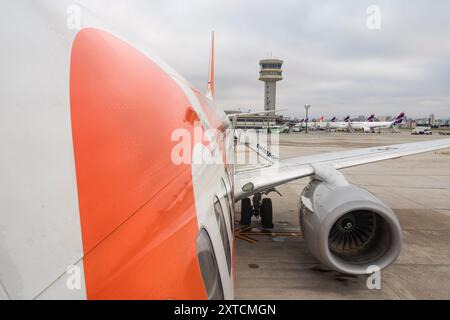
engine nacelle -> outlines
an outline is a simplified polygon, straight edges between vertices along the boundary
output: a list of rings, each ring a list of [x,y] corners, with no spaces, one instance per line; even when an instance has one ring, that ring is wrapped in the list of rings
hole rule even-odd
[[[337,186],[323,181],[313,181],[304,190],[301,197],[300,223],[306,242],[313,256],[325,265],[339,272],[349,274],[366,274],[370,272],[367,268],[374,265],[382,269],[392,264],[400,254],[401,246],[401,227],[393,211],[380,200],[366,190],[351,184]]]

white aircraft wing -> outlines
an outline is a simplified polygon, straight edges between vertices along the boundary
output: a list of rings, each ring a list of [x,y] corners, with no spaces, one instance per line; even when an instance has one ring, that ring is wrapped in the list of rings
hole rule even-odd
[[[277,186],[305,177],[311,176],[315,174],[315,167],[322,165],[327,165],[338,170],[351,167],[385,160],[398,158],[410,155],[450,148],[450,139],[437,140],[387,146],[359,149],[300,157],[282,160],[271,166],[261,168],[242,171],[236,173],[236,180],[235,199],[238,201],[257,193],[270,190]]]

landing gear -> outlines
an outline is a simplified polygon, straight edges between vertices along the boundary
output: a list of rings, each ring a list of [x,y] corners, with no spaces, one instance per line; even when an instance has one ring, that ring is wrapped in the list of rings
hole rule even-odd
[[[240,220],[241,225],[247,226],[251,224],[251,218],[253,214],[253,209],[251,204],[251,200],[248,198],[246,198],[241,201],[241,222]]]
[[[261,211],[261,218],[263,227],[267,229],[270,229],[274,227],[273,222],[273,213],[272,200],[267,198],[266,198],[262,200]]]
[[[247,226],[251,224],[251,220],[252,216],[260,217],[263,228],[268,229],[273,228],[273,211],[272,200],[268,198],[262,199],[262,194],[259,193],[254,195],[252,201],[248,198],[243,199],[241,202],[241,225]]]

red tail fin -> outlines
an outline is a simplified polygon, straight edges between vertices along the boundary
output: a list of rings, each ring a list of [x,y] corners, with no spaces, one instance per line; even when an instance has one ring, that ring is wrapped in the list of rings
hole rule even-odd
[[[212,100],[214,100],[215,92],[215,81],[214,66],[215,68],[214,45],[215,40],[214,37],[214,32],[212,32],[212,40],[211,53],[209,70],[209,74],[207,92],[207,97],[211,99]]]

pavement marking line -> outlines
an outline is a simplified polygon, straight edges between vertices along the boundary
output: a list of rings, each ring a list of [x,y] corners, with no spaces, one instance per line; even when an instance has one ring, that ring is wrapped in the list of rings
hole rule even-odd
[[[236,234],[235,237],[236,238],[243,240],[252,244],[256,244],[258,241],[255,239],[253,239],[249,237]]]
[[[245,227],[240,229],[236,229],[235,233],[236,232],[237,233],[241,233],[253,228],[255,227],[253,226],[249,225],[251,226],[247,226]]]
[[[257,227],[255,226],[249,225],[251,226],[244,227],[236,230],[234,236],[239,239],[255,244],[259,241],[257,240],[252,238],[251,236],[270,236],[275,237],[279,236],[294,237],[303,237],[303,233],[299,232],[289,232],[277,231],[273,232],[263,231],[252,231],[250,230]]]
[[[257,236],[260,235],[281,236],[304,237],[303,236],[303,234],[299,232],[298,233],[294,232],[245,232],[243,233],[239,233],[239,235],[253,235]]]

